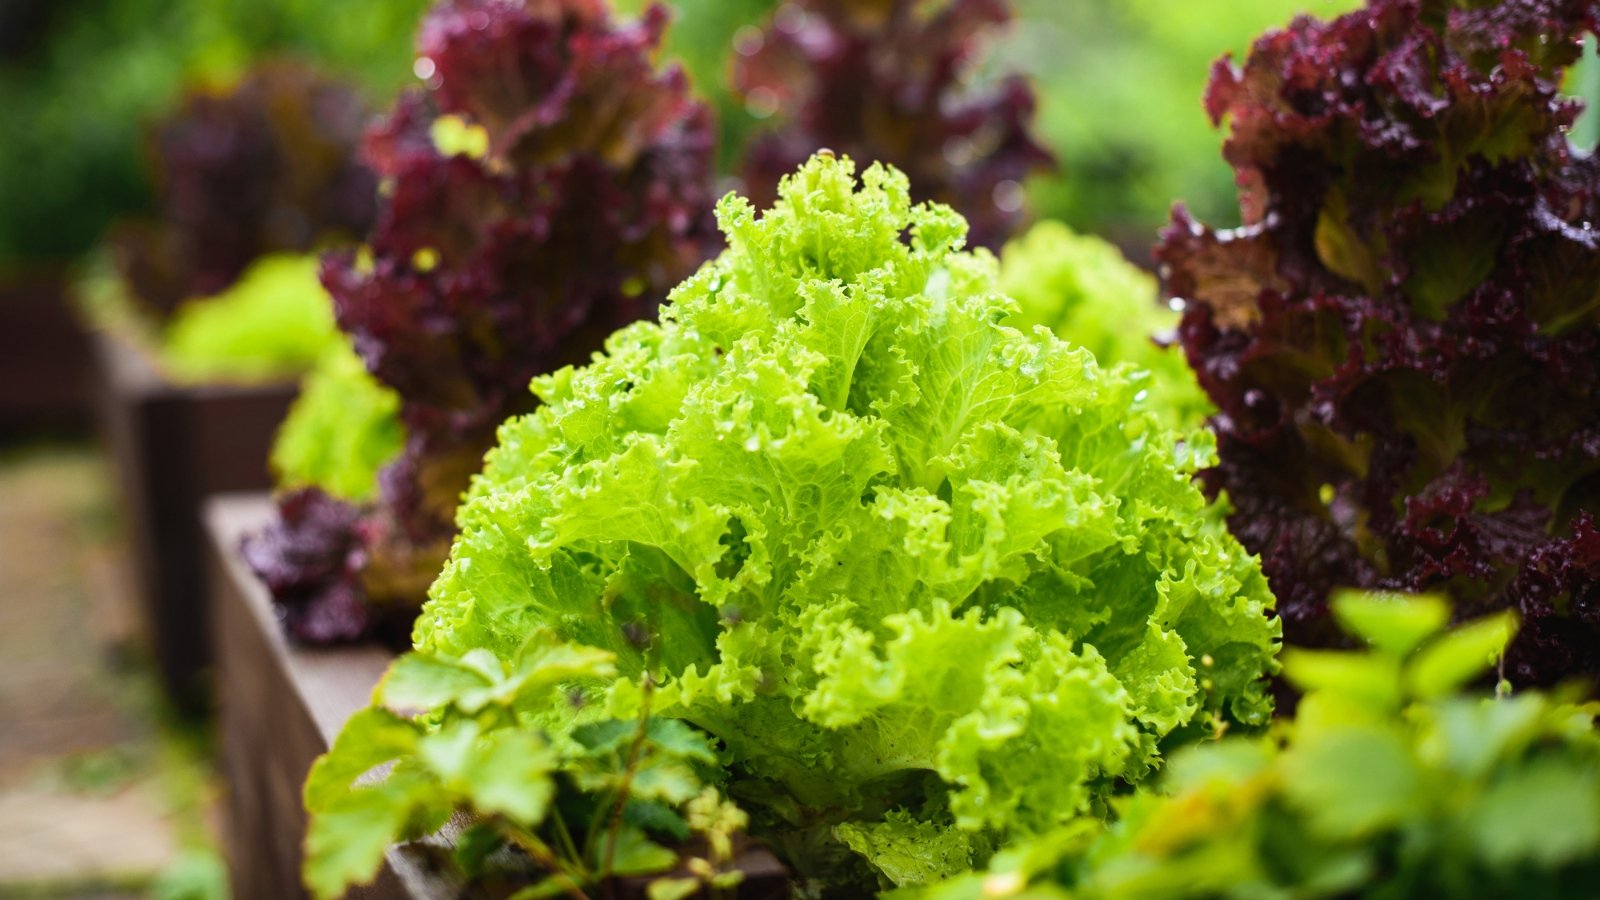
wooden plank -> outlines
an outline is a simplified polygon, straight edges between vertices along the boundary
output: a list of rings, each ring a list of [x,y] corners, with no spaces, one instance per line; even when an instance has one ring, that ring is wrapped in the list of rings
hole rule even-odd
[[[30,436],[41,430],[83,430],[90,422],[91,342],[73,314],[64,272],[45,271],[7,278],[0,286],[0,442]]]
[[[204,672],[210,661],[203,572],[205,540],[198,516],[203,499],[213,493],[266,490],[272,485],[267,461],[273,437],[295,395],[297,387],[291,383],[180,385],[167,380],[142,353],[115,337],[99,333],[92,338],[98,374],[95,390],[96,410],[121,491],[136,583],[146,626],[164,682],[171,696],[188,709],[203,709],[206,693]]]
[[[270,523],[276,511],[266,494],[219,496],[208,501],[203,515],[207,534],[218,677],[220,752],[227,790],[225,835],[234,897],[241,900],[305,897],[299,876],[306,820],[300,789],[313,761],[326,750],[346,719],[367,705],[371,691],[394,656],[378,646],[311,648],[292,646],[283,635],[268,593],[236,552],[242,538]],[[419,900],[459,896],[459,890],[432,872],[421,854],[397,847],[377,883],[349,894],[356,898]]]

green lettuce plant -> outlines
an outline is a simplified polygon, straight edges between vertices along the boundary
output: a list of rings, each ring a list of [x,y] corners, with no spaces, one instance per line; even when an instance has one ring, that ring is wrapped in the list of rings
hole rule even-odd
[[[330,349],[302,381],[300,394],[276,436],[270,461],[280,490],[316,487],[341,500],[363,503],[377,494],[379,471],[403,450],[404,430],[398,415],[399,395],[372,376],[349,343],[342,340]]]
[[[344,341],[335,323],[331,300],[318,279],[316,257],[277,253],[257,260],[228,288],[216,294],[184,301],[165,321],[158,321],[130,294],[127,282],[103,254],[92,261],[77,285],[77,298],[90,321],[138,347],[171,378],[181,382],[249,382],[291,377],[309,370]]]
[[[1216,525],[1190,476],[1213,455],[1204,431],[1169,430],[1138,398],[1145,379],[1097,365],[1090,353],[1038,328],[1025,332],[1005,324],[1018,307],[1001,293],[992,256],[962,252],[966,223],[947,207],[911,204],[905,176],[875,165],[857,185],[853,164],[823,154],[784,181],[776,207],[762,215],[737,196],[723,200],[718,215],[729,249],[674,291],[660,320],[620,329],[591,363],[534,380],[541,407],[506,424],[458,515],[460,534],[414,630],[416,652],[396,665],[445,690],[457,677],[426,661],[472,659],[488,670],[513,671],[529,637],[548,630],[573,653],[605,652],[615,669],[477,721],[482,728],[529,731],[559,747],[590,720],[678,719],[714,741],[727,793],[750,814],[750,828],[817,889],[837,891],[926,882],[982,864],[999,843],[1105,813],[1107,796],[1153,771],[1165,746],[1271,715],[1262,675],[1273,672],[1277,629],[1258,564]],[[357,776],[378,763],[343,739],[323,764]],[[374,842],[418,832],[376,818],[352,826]],[[404,704],[449,719],[445,694]],[[329,796],[314,792],[313,829],[325,828]]]
[[[1090,350],[1103,366],[1124,364],[1147,373],[1142,402],[1169,427],[1198,428],[1214,409],[1199,386],[1175,341],[1179,313],[1158,302],[1159,293],[1156,278],[1129,262],[1115,246],[1092,235],[1078,234],[1062,223],[1043,221],[1002,249],[999,287],[1019,304],[1019,311],[1007,323],[1025,330],[1042,324],[1059,337]]]
[[[1284,675],[1305,694],[1295,717],[1266,737],[1231,739],[1186,748],[1173,755],[1159,784],[1115,802],[1120,820],[1108,830],[1066,829],[997,854],[990,870],[927,889],[894,894],[905,900],[978,900],[984,898],[1511,897],[1585,897],[1600,880],[1600,735],[1594,727],[1600,704],[1576,702],[1568,692],[1485,696],[1469,687],[1492,674],[1515,627],[1514,615],[1505,611],[1446,632],[1450,606],[1439,598],[1344,594],[1333,602],[1339,623],[1371,646],[1368,652],[1285,650]]]
[[[318,359],[343,342],[334,320],[331,300],[318,279],[317,259],[313,256],[267,256],[252,264],[234,284],[217,295],[185,301],[164,326],[158,356],[171,375],[186,381],[229,380],[256,381],[296,375],[315,365]]]

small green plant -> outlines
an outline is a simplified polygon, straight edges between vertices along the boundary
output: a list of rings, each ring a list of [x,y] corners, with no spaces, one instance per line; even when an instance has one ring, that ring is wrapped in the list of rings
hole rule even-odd
[[[667,900],[708,890],[713,897],[744,877],[735,862],[747,818],[716,787],[717,757],[710,738],[679,720],[651,717],[647,703],[633,720],[595,719],[561,734],[550,734],[539,724],[552,708],[581,707],[589,692],[616,675],[612,654],[561,642],[550,630],[538,630],[506,662],[481,649],[458,657],[416,653],[399,659],[374,693],[379,706],[357,714],[309,775],[304,798],[313,820],[306,842],[306,882],[318,897],[332,898],[374,875],[392,841],[432,834],[453,815],[466,814],[472,821],[456,842],[452,862],[468,877],[482,877],[495,869],[494,853],[507,850],[527,863],[521,873],[532,882],[515,897],[585,896],[613,878],[651,876],[650,897]],[[389,708],[433,710],[427,719],[407,719]],[[640,688],[647,697],[652,687],[647,677]],[[377,779],[364,777],[389,766]]]
[[[1600,736],[1593,727],[1600,704],[1576,702],[1569,692],[1486,695],[1472,687],[1492,676],[1516,623],[1504,612],[1446,631],[1450,606],[1440,598],[1347,593],[1334,600],[1334,614],[1346,629],[1369,644],[1368,652],[1284,650],[1284,675],[1305,694],[1295,717],[1264,738],[1226,739],[1176,752],[1158,786],[1116,802],[1119,821],[1107,831],[1068,829],[1000,853],[989,871],[895,897],[946,900],[1012,897],[1132,898],[1137,897],[1569,897],[1585,895],[1600,881]]]

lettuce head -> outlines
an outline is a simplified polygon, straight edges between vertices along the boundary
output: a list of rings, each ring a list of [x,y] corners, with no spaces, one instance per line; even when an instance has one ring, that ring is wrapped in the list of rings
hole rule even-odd
[[[729,248],[673,292],[660,320],[618,330],[589,364],[535,379],[539,408],[506,424],[459,513],[460,536],[414,630],[417,653],[441,658],[490,653],[509,661],[536,630],[615,655],[617,675],[523,717],[556,735],[589,717],[663,716],[687,721],[717,739],[730,793],[800,876],[835,885],[918,884],[981,864],[999,843],[1104,813],[1108,793],[1148,775],[1169,743],[1267,719],[1278,627],[1258,563],[1217,525],[1191,475],[1214,459],[1207,432],[1170,430],[1140,396],[1144,381],[1041,327],[1019,331],[990,254],[964,252],[966,223],[946,206],[912,204],[904,175],[875,165],[858,180],[852,162],[822,153],[784,181],[775,207],[763,214],[732,195],[717,210]]]

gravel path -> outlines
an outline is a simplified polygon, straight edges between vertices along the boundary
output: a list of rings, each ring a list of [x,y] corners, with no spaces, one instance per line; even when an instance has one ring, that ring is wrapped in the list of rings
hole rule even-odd
[[[214,783],[206,753],[205,726],[179,724],[166,708],[139,651],[131,595],[126,595],[112,490],[105,462],[87,449],[73,448],[0,456],[0,896],[208,898],[218,896],[218,867],[207,822]]]

